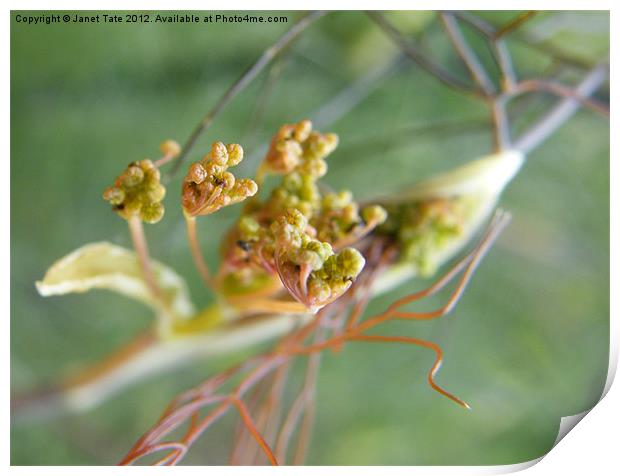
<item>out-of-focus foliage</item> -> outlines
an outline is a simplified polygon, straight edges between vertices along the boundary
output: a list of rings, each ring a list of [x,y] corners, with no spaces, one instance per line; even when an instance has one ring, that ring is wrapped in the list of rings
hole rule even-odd
[[[317,431],[309,464],[480,464],[517,463],[546,453],[555,439],[560,417],[589,408],[599,397],[607,370],[609,321],[608,296],[609,282],[609,130],[607,121],[582,111],[541,148],[533,153],[500,202],[513,213],[514,221],[482,265],[456,311],[450,317],[433,322],[394,324],[394,331],[437,340],[446,351],[446,360],[438,381],[473,405],[469,413],[429,390],[424,377],[433,355],[411,347],[355,343],[325,358],[320,377]],[[101,192],[128,162],[158,155],[158,144],[167,137],[183,140],[197,121],[247,65],[288,26],[280,24],[66,24],[28,26],[11,22],[11,278],[11,387],[17,393],[46,383],[98,360],[152,323],[148,308],[104,291],[46,300],[37,295],[34,284],[54,260],[85,243],[104,240],[130,248],[126,226],[101,199]],[[408,63],[386,79],[352,112],[329,126],[342,141],[330,160],[326,181],[336,189],[350,188],[360,199],[390,193],[409,183],[489,152],[490,142],[483,105],[448,89]],[[290,50],[271,96],[265,97],[265,74],[238,97],[205,135],[190,160],[198,160],[215,139],[243,144],[247,159],[239,166],[242,177],[251,175],[259,162],[251,153],[283,124],[304,118],[370,68],[398,53],[362,12],[333,13],[310,28]],[[12,464],[114,464],[178,392],[196,384],[213,371],[242,357],[238,355],[205,363],[143,383],[88,414],[38,425],[12,427]],[[191,263],[179,202],[181,175],[167,187],[165,219],[146,230],[154,257],[175,267],[187,280],[197,306],[211,301]],[[541,14],[523,31],[542,38],[552,29],[554,46],[594,63],[608,42],[606,13],[570,13],[570,17]],[[390,14],[403,30],[418,38],[439,62],[464,75],[433,15],[411,12]],[[233,206],[198,223],[208,261],[215,263],[219,240],[240,210]],[[508,43],[522,76],[537,76],[554,66],[552,59],[525,46],[518,31]],[[189,463],[224,463],[223,438],[206,437],[188,459]],[[379,311],[395,298],[425,283],[417,280],[373,302],[370,311]],[[484,13],[496,25],[514,17],[515,12]],[[427,124],[453,123],[449,129],[426,131]],[[560,79],[572,81],[578,74],[560,71]],[[537,111],[551,105],[550,99],[536,101]],[[232,431],[227,421],[217,431]]]

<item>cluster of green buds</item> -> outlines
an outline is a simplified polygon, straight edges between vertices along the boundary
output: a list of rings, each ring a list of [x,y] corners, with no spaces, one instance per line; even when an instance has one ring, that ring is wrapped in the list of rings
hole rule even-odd
[[[310,310],[315,311],[332,302],[345,292],[363,269],[365,261],[360,252],[353,248],[346,248],[335,254],[332,247],[329,243],[312,238],[310,234],[314,231],[303,214],[295,209],[290,209],[271,224],[271,228],[275,241],[275,264],[283,284],[290,293]]]
[[[236,179],[234,175],[228,171],[228,168],[238,165],[243,159],[243,148],[238,144],[231,144],[225,145],[220,141],[213,143],[210,151],[202,160],[191,165],[184,180],[182,188],[182,205],[185,212],[188,216],[208,215],[226,206],[238,203],[256,194],[258,188],[256,183],[250,179]]]
[[[264,170],[277,174],[284,175],[296,170],[305,175],[310,175],[317,178],[324,176],[327,171],[327,165],[324,159],[338,146],[338,136],[332,133],[324,134],[312,130],[312,123],[308,120],[303,120],[296,124],[288,124],[281,127],[272,140],[263,165]]]
[[[265,210],[274,217],[290,208],[295,208],[302,212],[308,218],[313,216],[320,207],[321,195],[317,183],[317,177],[293,171],[283,177],[281,184],[274,189],[268,201],[265,205]]]
[[[323,134],[313,130],[310,121],[305,120],[293,125],[285,125],[276,134],[260,170],[282,175],[282,180],[271,192],[264,202],[253,200],[249,202],[229,237],[224,252],[224,261],[230,273],[225,280],[233,288],[247,288],[247,277],[253,275],[246,271],[243,275],[246,279],[237,286],[232,286],[233,274],[252,265],[257,279],[262,278],[265,272],[278,275],[283,285],[295,299],[314,311],[333,301],[348,289],[363,267],[364,259],[358,251],[344,247],[354,243],[386,220],[387,212],[377,204],[360,208],[349,191],[322,194],[317,182],[327,171],[326,157],[337,147],[338,139],[335,134]]]
[[[387,211],[379,205],[370,205],[360,209],[359,204],[353,200],[353,194],[348,190],[344,190],[337,193],[328,193],[322,198],[320,210],[313,222],[319,240],[332,243],[335,248],[339,248],[360,238],[377,226],[385,222],[387,218]]]
[[[114,211],[126,220],[136,216],[148,223],[157,223],[164,216],[164,207],[162,203],[166,191],[161,182],[161,176],[158,169],[151,160],[147,159],[130,163],[123,173],[117,177],[113,185],[104,190],[103,198],[111,204]]]
[[[463,233],[467,200],[460,197],[452,198],[433,198],[411,203],[405,203],[388,207],[390,218],[382,230],[391,230],[400,246],[400,255],[401,259],[413,265],[421,275],[426,276],[434,273],[438,264],[434,258],[436,251],[443,248],[452,240],[458,239]]]
[[[166,140],[160,144],[160,150],[164,157],[156,162],[146,159],[130,163],[123,173],[117,177],[113,185],[105,189],[102,197],[111,204],[115,212],[127,221],[134,217],[139,217],[142,221],[153,224],[161,220],[164,214],[164,207],[162,203],[167,189],[161,184],[161,175],[157,165],[178,156],[181,150],[180,144],[173,140]]]
[[[398,197],[387,200],[383,203],[389,213],[388,221],[379,228],[378,232],[387,234],[395,240],[400,250],[400,260],[402,265],[421,275],[430,275],[444,262],[457,254],[471,239],[476,234],[495,208],[498,199],[504,188],[519,170],[524,161],[523,153],[509,150],[501,153],[485,156],[416,184],[401,193]]]

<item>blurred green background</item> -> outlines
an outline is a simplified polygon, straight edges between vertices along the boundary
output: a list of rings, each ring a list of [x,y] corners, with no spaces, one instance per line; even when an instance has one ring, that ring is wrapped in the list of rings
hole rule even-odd
[[[436,340],[447,352],[438,382],[470,403],[474,409],[468,413],[431,390],[424,380],[434,355],[424,350],[405,346],[354,344],[326,357],[320,375],[316,431],[308,463],[313,464],[506,464],[530,460],[547,452],[556,438],[560,417],[588,409],[598,400],[607,374],[609,323],[609,128],[607,120],[582,110],[532,155],[501,201],[513,213],[514,221],[485,260],[455,312],[447,319],[396,326],[395,332]],[[289,24],[90,24],[23,25],[15,22],[11,18],[11,391],[15,394],[43,386],[101,358],[136,335],[152,322],[149,310],[129,300],[103,291],[57,298],[39,298],[33,284],[57,258],[86,243],[103,240],[130,247],[126,226],[101,199],[101,192],[129,161],[157,156],[159,142],[170,137],[183,142],[197,121],[249,64],[300,15],[288,12]],[[340,134],[341,145],[330,158],[329,186],[351,188],[360,199],[393,192],[400,187],[490,151],[490,135],[484,106],[447,88],[405,60],[388,75],[378,74],[351,110],[331,100],[344,89],[348,99],[354,98],[350,85],[394,60],[399,53],[362,12],[331,13],[308,29],[271,74],[263,73],[215,122],[190,158],[197,159],[212,141],[239,142],[247,150],[242,172],[250,173],[261,158],[255,152],[281,124],[302,119],[328,103],[335,107],[327,130]],[[152,423],[175,394],[194,385],[238,355],[220,361],[197,362],[181,370],[139,384],[90,413],[10,428],[12,464],[114,464]],[[608,13],[540,13],[508,41],[520,78],[551,74],[568,84],[584,74],[580,66],[606,59],[608,44]],[[188,251],[178,198],[179,176],[168,189],[166,219],[147,229],[152,254],[186,276],[196,304],[205,305],[212,298],[203,290]],[[397,12],[388,15],[404,32],[418,39],[432,57],[460,75],[466,76],[433,12]],[[238,211],[232,207],[198,223],[210,263],[216,263],[217,242]],[[514,103],[517,128],[554,103],[552,98],[538,95]],[[225,463],[226,457],[210,432],[186,463]],[[369,311],[379,311],[395,298],[425,284],[418,280],[374,301]],[[573,59],[575,66],[563,66],[539,49],[558,49]],[[514,17],[518,12],[488,12],[480,14],[497,26]],[[487,51],[472,31],[465,31],[489,68],[493,66]],[[606,101],[606,85],[598,96]]]

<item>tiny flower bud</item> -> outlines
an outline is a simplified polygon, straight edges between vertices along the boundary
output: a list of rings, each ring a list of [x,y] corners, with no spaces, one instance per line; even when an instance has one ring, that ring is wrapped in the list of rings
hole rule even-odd
[[[365,223],[369,224],[378,225],[382,224],[386,221],[387,217],[387,211],[382,207],[378,205],[374,205],[363,208],[361,214],[363,219]]]
[[[128,187],[132,187],[138,185],[144,178],[144,173],[142,169],[137,165],[130,165],[126,170],[123,175],[123,181],[124,185]]]
[[[245,178],[238,180],[235,184],[235,194],[241,196],[245,197],[249,197],[253,196],[257,193],[258,189],[257,185],[254,181],[250,179]]]
[[[162,204],[158,202],[151,202],[143,206],[140,211],[140,215],[141,219],[147,223],[156,223],[161,220],[164,214],[164,208]]]
[[[239,222],[239,229],[242,236],[244,240],[248,241],[252,238],[259,232],[260,226],[256,220],[251,217],[246,215],[241,218]]]
[[[228,153],[225,145],[222,142],[218,141],[212,144],[211,153],[211,157],[214,163],[220,166],[226,166],[228,158]]]
[[[108,201],[112,205],[120,205],[123,201],[125,197],[125,192],[120,188],[113,186],[108,188],[104,191],[103,196],[104,200]]]
[[[294,132],[294,137],[295,141],[300,142],[300,143],[306,141],[310,134],[312,130],[312,122],[306,119],[301,121],[295,125]]]
[[[226,171],[221,174],[221,178],[220,178],[223,189],[225,191],[231,190],[234,187],[235,183],[235,178],[233,174],[227,171]]]
[[[315,302],[326,302],[330,299],[331,295],[331,289],[329,285],[320,279],[310,279],[308,285],[308,294],[311,300]]]
[[[190,167],[188,174],[188,178],[193,182],[197,184],[201,184],[207,177],[207,173],[203,166],[199,163],[193,163]]]
[[[165,187],[158,183],[155,183],[148,192],[148,197],[151,202],[158,202],[162,201],[165,196],[166,191]]]
[[[337,261],[339,269],[339,273],[342,275],[344,279],[355,279],[362,270],[365,264],[365,260],[359,251],[353,248],[344,248],[337,256]]]
[[[160,146],[160,150],[165,156],[176,157],[180,154],[181,150],[181,146],[177,142],[173,140],[167,140],[162,142]]]
[[[239,164],[243,159],[244,154],[243,149],[239,144],[230,144],[227,146],[228,158],[228,166],[235,166]]]

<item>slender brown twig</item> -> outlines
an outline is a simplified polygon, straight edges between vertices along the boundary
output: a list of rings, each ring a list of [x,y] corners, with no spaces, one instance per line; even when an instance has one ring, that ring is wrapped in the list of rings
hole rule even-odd
[[[266,49],[260,57],[238,78],[220,98],[210,111],[205,115],[187,139],[179,155],[176,159],[170,172],[170,178],[175,175],[202,133],[210,126],[213,121],[231,100],[248,86],[259,73],[284,49],[289,45],[309,26],[327,12],[322,11],[314,11],[307,14],[301,18],[283,35],[270,47]]]
[[[471,76],[482,92],[489,108],[493,133],[493,143],[495,151],[499,152],[510,147],[510,129],[505,106],[507,101],[501,94],[497,94],[488,74],[478,59],[476,54],[465,39],[453,14],[443,11],[439,16],[452,44],[468,70]],[[505,62],[497,49],[497,41],[493,39],[493,46],[498,56],[498,63],[502,72],[502,87],[504,88],[508,81]]]
[[[515,142],[515,148],[525,153],[528,153],[538,146],[548,138],[574,114],[579,108],[580,104],[578,100],[573,97],[567,97],[559,102],[556,106],[526,130]],[[608,65],[599,65],[588,73],[574,90],[583,97],[590,95],[595,91],[606,81],[608,74]]]
[[[403,52],[419,65],[423,69],[435,77],[440,81],[450,87],[465,93],[476,96],[480,96],[483,94],[476,88],[471,86],[426,56],[410,39],[406,37],[387,20],[380,12],[372,11],[368,11],[367,15],[399,46]]]
[[[515,18],[509,22],[497,29],[493,36],[496,40],[512,32],[518,28],[530,19],[534,17],[539,11],[530,10],[520,14]]]
[[[586,95],[582,94],[578,89],[574,89],[558,82],[536,79],[530,79],[519,82],[515,85],[511,92],[511,96],[513,96],[529,92],[547,92],[556,96],[572,99],[578,102],[583,106],[605,117],[609,117],[610,112],[607,106],[594,99],[590,98]]]
[[[471,48],[463,35],[453,14],[446,12],[441,12],[439,16],[451,42],[466,66],[472,78],[478,85],[481,91],[487,96],[493,95],[495,89],[493,84],[485,69],[484,69],[475,53]]]

